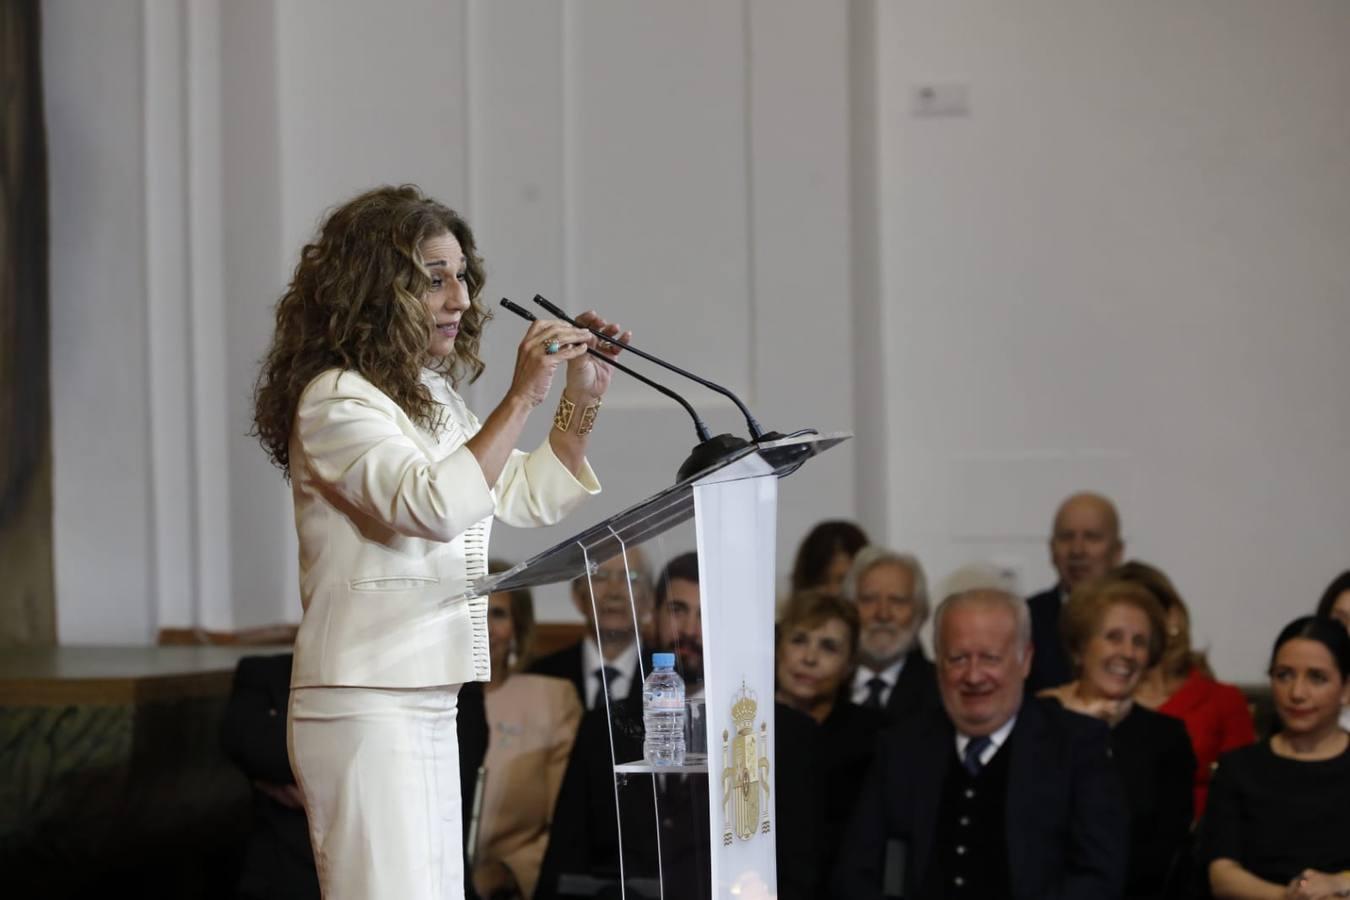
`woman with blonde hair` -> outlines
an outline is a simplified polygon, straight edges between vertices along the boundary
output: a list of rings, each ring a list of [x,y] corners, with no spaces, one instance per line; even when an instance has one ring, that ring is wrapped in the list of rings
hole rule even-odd
[[[858,653],[859,620],[853,604],[829,592],[805,589],[792,594],[784,607],[777,626],[776,663],[776,702],[804,713],[819,724],[817,747],[817,769],[823,807],[822,822],[817,834],[822,857],[820,871],[825,874],[833,870],[834,856],[867,769],[871,763],[877,734],[885,723],[883,712],[853,704],[840,691],[850,676]]]
[[[301,256],[275,312],[275,332],[255,388],[254,434],[291,484],[298,538],[302,620],[295,643],[288,726],[290,761],[303,795],[324,898],[460,899],[464,885],[455,701],[461,684],[490,678],[486,598],[470,596],[471,585],[487,572],[487,545],[493,517],[519,527],[554,524],[600,487],[584,454],[611,372],[605,358],[586,354],[599,340],[586,330],[553,320],[532,323],[518,348],[510,385],[500,403],[481,421],[470,412],[455,388],[482,373],[478,342],[489,313],[480,301],[485,272],[469,225],[452,210],[407,185],[370,190],[331,212]],[[540,447],[528,454],[514,449],[532,410],[545,401],[560,367],[567,375],[553,429]],[[621,331],[590,311],[578,320],[611,336]]]
[[[1182,722],[1134,703],[1134,695],[1145,672],[1157,664],[1163,654],[1165,617],[1155,597],[1138,584],[1102,578],[1076,587],[1061,612],[1061,630],[1077,677],[1067,684],[1041,693],[1059,700],[1066,708],[1104,720],[1111,727],[1113,758],[1124,783],[1130,810],[1130,843],[1125,890],[1127,900],[1152,900],[1163,897],[1192,821],[1192,781],[1196,761]]]

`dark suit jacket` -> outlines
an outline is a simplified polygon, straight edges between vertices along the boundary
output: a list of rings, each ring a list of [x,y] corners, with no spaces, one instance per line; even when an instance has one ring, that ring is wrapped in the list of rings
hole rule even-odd
[[[526,670],[531,673],[551,676],[571,681],[576,689],[583,708],[586,709],[586,697],[585,682],[587,673],[583,672],[583,660],[582,643],[579,642],[554,653],[538,658]],[[639,675],[640,668],[635,668],[627,694],[627,700],[641,702],[642,684]]]
[[[1111,900],[1122,895],[1126,867],[1128,814],[1120,781],[1109,756],[1107,729],[1103,723],[1064,710],[1056,702],[1025,699],[1005,750],[1010,751],[1005,836],[1011,880],[1008,895],[1013,900]],[[898,840],[907,847],[903,891],[906,900],[924,900],[920,890],[935,849],[933,845],[943,781],[955,758],[955,730],[941,710],[883,732],[881,744],[846,833],[834,879],[836,896],[845,900],[879,900],[882,896],[882,874],[887,841]]]
[[[281,785],[295,784],[288,758],[286,734],[288,700],[292,658],[290,654],[244,657],[238,663],[222,722],[221,737],[223,750],[251,781],[263,781]],[[252,803],[253,819],[241,871],[238,896],[265,900],[272,898],[320,898],[320,892],[304,810],[285,807],[255,788]]]
[[[479,681],[462,684],[457,700],[457,732],[459,752],[463,825],[462,837],[466,841],[465,872],[465,900],[474,900],[477,896],[473,888],[471,868],[468,864],[467,849],[472,811],[472,803],[479,770],[484,761],[489,741],[489,729],[486,713],[483,684]]]
[[[819,896],[823,892],[860,789],[875,755],[878,733],[889,724],[885,713],[848,702],[836,702],[830,713],[819,726],[814,777],[823,787],[822,814],[817,832],[821,879]]]
[[[1136,705],[1125,718],[1112,729],[1111,739],[1115,761],[1127,794],[1130,811],[1130,849],[1125,896],[1134,900],[1155,900],[1162,897],[1176,865],[1187,862],[1179,853],[1185,846],[1193,815],[1192,785],[1196,762],[1186,727],[1179,719]]]
[[[941,703],[938,691],[934,664],[926,658],[922,648],[917,646],[909,653],[895,685],[892,689],[886,703],[885,712],[887,720],[893,723],[914,715],[940,708]]]
[[[1072,667],[1060,633],[1061,587],[1056,585],[1027,599],[1032,625],[1032,638],[1034,650],[1031,669],[1026,684],[1027,695],[1031,696],[1043,689],[1058,686],[1073,680]]]
[[[618,880],[619,842],[608,724],[603,707],[584,714],[558,799],[534,900],[548,900],[567,895],[559,894],[559,881],[569,873]],[[782,900],[816,900],[820,878],[815,832],[821,809],[818,781],[814,776],[817,726],[808,716],[775,704],[775,739],[771,745],[777,790],[775,803],[779,896]],[[662,801],[662,817],[675,826],[662,829],[661,857],[666,881],[665,896],[693,900],[708,896],[708,778],[702,775],[668,777],[681,780],[680,790],[666,792],[675,799]],[[657,871],[652,788],[647,776],[638,776],[619,792],[626,878],[654,878]],[[622,761],[642,758],[642,735],[614,730],[615,754]],[[618,891],[598,895],[619,897]]]

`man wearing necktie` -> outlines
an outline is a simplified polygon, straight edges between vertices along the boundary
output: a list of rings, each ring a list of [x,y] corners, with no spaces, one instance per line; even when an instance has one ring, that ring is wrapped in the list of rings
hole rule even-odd
[[[567,679],[573,683],[585,710],[604,709],[605,694],[613,701],[640,701],[642,680],[639,662],[652,613],[652,582],[647,558],[641,547],[628,547],[627,552],[604,561],[589,577],[583,576],[572,582],[572,601],[587,622],[580,642],[535,660],[529,667],[528,672]]]
[[[847,698],[856,704],[881,711],[891,723],[939,704],[933,665],[925,656],[916,636],[929,615],[927,584],[923,569],[916,557],[873,545],[864,548],[857,554],[842,587],[843,596],[855,604],[859,617],[858,665],[851,683],[845,687]]]
[[[849,900],[875,900],[900,893],[908,900],[963,898],[1011,898],[1015,900],[1110,900],[1122,895],[1127,845],[1125,798],[1109,756],[1107,731],[1103,724],[1023,693],[1032,655],[1029,613],[1023,600],[1005,592],[981,589],[951,596],[938,607],[935,617],[936,664],[941,706],[886,731],[847,831],[835,874],[835,896]],[[888,854],[903,859],[899,884],[883,884]]]

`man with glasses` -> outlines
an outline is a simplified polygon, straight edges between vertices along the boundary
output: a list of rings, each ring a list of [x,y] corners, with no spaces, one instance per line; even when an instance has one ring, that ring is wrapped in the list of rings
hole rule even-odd
[[[586,621],[586,634],[578,643],[536,660],[529,668],[530,672],[571,680],[587,711],[602,706],[606,686],[611,700],[640,697],[642,687],[638,664],[639,645],[636,639],[634,609],[639,629],[646,629],[650,622],[652,606],[652,585],[649,564],[641,548],[628,548],[626,561],[622,554],[605,561],[588,577],[580,577],[572,583],[572,600]]]

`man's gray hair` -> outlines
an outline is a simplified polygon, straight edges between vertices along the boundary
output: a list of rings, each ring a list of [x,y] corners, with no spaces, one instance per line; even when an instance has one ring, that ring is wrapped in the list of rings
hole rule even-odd
[[[894,551],[878,545],[868,545],[857,552],[841,587],[841,593],[846,600],[857,603],[857,586],[867,572],[880,565],[889,564],[900,566],[909,572],[913,580],[912,602],[915,608],[914,628],[921,626],[927,619],[930,611],[928,585],[926,575],[917,557],[912,554]]]
[[[939,656],[942,652],[941,643],[943,617],[955,607],[971,605],[990,606],[1002,605],[1014,615],[1016,630],[1018,660],[1024,660],[1026,651],[1032,640],[1032,628],[1029,608],[1024,598],[1007,591],[990,588],[977,588],[949,595],[939,604],[934,615],[934,647]]]

